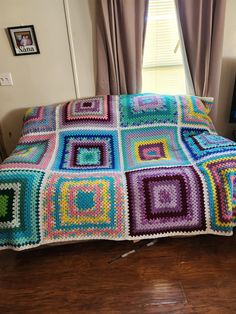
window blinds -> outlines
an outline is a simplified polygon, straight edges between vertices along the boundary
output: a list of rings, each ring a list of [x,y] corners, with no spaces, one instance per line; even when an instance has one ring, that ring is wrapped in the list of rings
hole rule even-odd
[[[180,48],[176,49],[179,41],[178,27],[175,7],[174,0],[149,0],[148,18],[145,42],[143,68],[158,67],[167,66],[182,65],[183,63]]]

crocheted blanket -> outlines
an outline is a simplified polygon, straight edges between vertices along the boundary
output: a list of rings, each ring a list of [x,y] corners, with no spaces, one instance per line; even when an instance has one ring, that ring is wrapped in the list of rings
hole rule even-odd
[[[22,136],[15,150],[0,167],[0,248],[11,248],[19,250],[50,243],[90,239],[128,240],[176,236],[207,234],[231,235],[236,219],[236,143],[217,135],[208,114],[211,106],[211,100],[190,96],[164,96],[153,94],[139,95],[101,96],[76,100],[53,106],[45,106],[30,108],[25,114]]]

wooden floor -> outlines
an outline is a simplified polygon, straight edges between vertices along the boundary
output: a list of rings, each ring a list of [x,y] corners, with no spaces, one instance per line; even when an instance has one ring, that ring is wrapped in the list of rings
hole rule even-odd
[[[140,246],[140,243],[100,241],[40,249],[18,253],[7,251],[0,252],[0,313],[121,313],[218,313],[236,313],[236,237],[197,236],[199,237],[179,239],[174,238],[160,239],[153,247],[144,247],[128,257],[108,263],[114,258],[136,246]]]

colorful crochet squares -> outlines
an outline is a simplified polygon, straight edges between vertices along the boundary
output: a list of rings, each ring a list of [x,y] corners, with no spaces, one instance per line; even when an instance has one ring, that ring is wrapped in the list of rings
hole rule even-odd
[[[187,167],[175,167],[150,169],[130,172],[126,174],[129,196],[130,226],[130,236],[142,236],[159,234],[164,233],[170,233],[202,231],[206,229],[204,202],[204,196],[203,186],[199,175],[193,166]]]
[[[208,127],[213,130],[215,129],[212,123],[211,119],[207,114],[208,110],[200,99],[194,96],[179,96],[179,103],[182,123],[191,125],[200,126],[204,126]]]
[[[55,112],[56,108],[53,104],[52,106],[42,106],[28,109],[24,117],[24,126],[22,131],[23,135],[30,133],[41,132],[45,132],[54,131],[56,126],[55,117],[56,119],[56,114]]]
[[[199,164],[199,167],[203,174],[207,183],[207,187],[209,195],[210,217],[211,224],[211,228],[216,231],[232,232],[233,223],[232,219],[234,215],[234,222],[235,220],[235,188],[236,166],[236,158],[227,157],[223,158],[219,157],[218,158],[214,157],[216,158],[204,162]]]
[[[56,160],[52,169],[67,171],[89,171],[120,170],[120,165],[119,154],[117,148],[118,146],[117,131],[66,131],[60,133],[59,145]]]
[[[202,102],[203,103],[205,108],[205,112],[208,114],[210,113],[215,103],[214,98],[210,97],[198,97]]]
[[[124,197],[124,189],[121,176],[118,174],[111,174],[105,173],[102,175],[86,175],[64,174],[63,176],[56,174],[52,174],[48,177],[43,194],[43,206],[44,210],[43,219],[43,230],[45,241],[61,240],[60,241],[72,239],[91,238],[98,239],[102,238],[119,239],[125,236],[125,220]]]
[[[214,153],[236,152],[236,143],[232,141],[217,135],[211,134],[207,131],[202,129],[186,128],[181,128],[181,135],[182,139],[189,151],[192,157],[196,160]]]
[[[120,121],[122,127],[133,126],[146,124],[161,123],[177,123],[177,105],[175,97],[171,96],[147,95],[120,95],[120,115],[121,123]]]
[[[44,135],[34,135],[26,136],[22,137],[19,143],[13,153],[6,159],[2,165],[0,165],[0,169],[11,168],[22,168],[20,167],[26,168],[45,169],[50,161],[53,152],[55,147],[55,134],[46,134]]]
[[[129,170],[141,167],[151,167],[172,164],[170,165],[190,164],[182,149],[179,143],[178,138],[177,127],[164,126],[166,127],[159,126],[161,127],[155,128],[149,127],[145,128],[129,129],[125,129],[121,130],[122,140],[122,144],[124,160],[125,169]]]
[[[17,170],[13,171],[1,171],[0,186],[0,246],[11,247],[19,247],[27,245],[31,245],[39,243],[40,239],[39,226],[39,198],[40,188],[43,176],[43,173],[26,170]]]
[[[27,110],[24,119],[23,134],[15,150],[0,166],[0,248],[24,249],[43,244],[77,240],[96,239],[127,240],[203,234],[213,234],[230,235],[236,225],[236,143],[217,135],[209,115],[213,99],[194,96],[171,96],[152,94],[136,94],[134,95],[99,96],[74,100],[53,106],[38,107]]]
[[[232,175],[231,177],[231,181],[232,187],[231,185],[232,193],[231,191],[232,197],[232,206],[233,222],[233,226],[236,226],[236,176]]]
[[[60,125],[62,128],[78,126],[98,126],[111,127],[116,124],[116,117],[115,110],[117,106],[116,101],[116,96],[95,96],[97,97],[79,99],[67,103],[61,106],[60,111]]]

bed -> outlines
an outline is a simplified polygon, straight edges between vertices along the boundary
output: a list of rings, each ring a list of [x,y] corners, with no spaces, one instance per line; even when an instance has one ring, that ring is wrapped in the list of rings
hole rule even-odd
[[[236,143],[218,135],[209,116],[213,104],[212,99],[193,96],[177,96],[150,94],[136,94],[134,95],[109,95],[83,98],[58,104],[30,108],[25,114],[21,137],[17,146],[10,156],[0,166],[0,249],[22,250],[43,245],[85,240],[136,240],[175,236],[187,236],[203,234],[232,235],[236,219]]]

